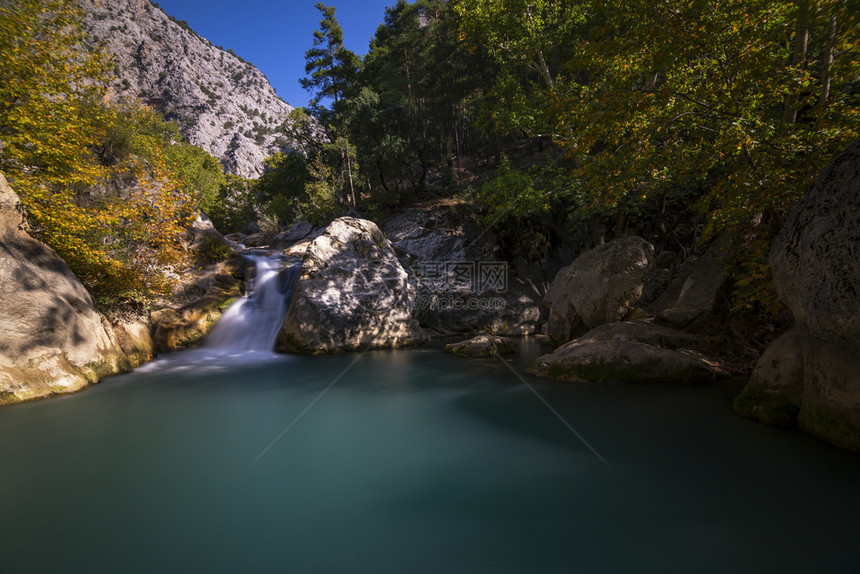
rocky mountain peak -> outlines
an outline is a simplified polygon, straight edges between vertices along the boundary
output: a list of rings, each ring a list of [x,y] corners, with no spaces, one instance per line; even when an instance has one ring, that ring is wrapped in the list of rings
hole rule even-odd
[[[114,58],[116,76],[111,85],[111,93],[116,96],[134,96],[162,112],[165,118],[177,121],[184,136],[193,144],[202,147],[221,160],[226,172],[252,178],[262,175],[264,158],[290,145],[277,131],[293,108],[279,97],[263,73],[231,51],[214,45],[191,29],[184,21],[174,19],[149,0],[79,0],[86,13],[85,25],[92,43],[104,42]]]

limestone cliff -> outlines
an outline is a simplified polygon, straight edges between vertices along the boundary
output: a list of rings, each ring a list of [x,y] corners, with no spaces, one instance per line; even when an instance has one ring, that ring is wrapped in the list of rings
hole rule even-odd
[[[181,125],[182,134],[193,144],[201,147],[220,159],[226,171],[245,177],[258,177],[262,172],[262,161],[288,143],[276,131],[293,108],[277,95],[262,72],[236,55],[213,44],[189,28],[186,23],[174,19],[148,0],[79,0],[86,13],[85,25],[92,43],[104,42],[114,58],[116,79],[110,84],[113,95],[138,97]]]

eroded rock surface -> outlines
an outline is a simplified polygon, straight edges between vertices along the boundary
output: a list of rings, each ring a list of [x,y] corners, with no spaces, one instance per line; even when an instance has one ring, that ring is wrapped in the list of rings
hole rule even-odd
[[[550,310],[546,333],[555,344],[562,344],[600,325],[619,321],[632,310],[639,299],[653,265],[654,249],[650,243],[638,237],[626,237],[595,248],[580,255],[568,266],[560,270],[550,286],[543,301]]]
[[[747,388],[735,404],[738,412],[769,422],[763,414],[773,410],[766,406],[778,398],[797,409],[797,423],[800,428],[844,448],[860,452],[860,139],[829,164],[790,214],[771,251],[770,262],[778,295],[791,311],[796,321],[793,331],[777,340],[762,357]],[[798,393],[796,379],[799,375],[803,389]],[[771,366],[776,358],[779,364]]]
[[[115,339],[109,325],[97,311],[89,294],[62,259],[47,246],[27,235],[22,205],[17,196],[0,173],[0,404],[44,397],[54,394],[76,391],[106,376],[129,370],[131,365]]]
[[[417,289],[415,282],[398,259],[390,243],[372,221],[342,216],[330,224],[321,235],[314,239],[304,250],[301,275],[277,344],[277,349],[301,352],[332,352],[411,345],[423,341],[425,337],[412,315]]]
[[[243,294],[242,288],[243,264],[240,258],[234,257],[195,273],[193,286],[198,294],[187,294],[184,304],[174,307],[166,307],[153,312],[151,316],[154,344],[157,352],[171,352],[199,345],[228,307]]]

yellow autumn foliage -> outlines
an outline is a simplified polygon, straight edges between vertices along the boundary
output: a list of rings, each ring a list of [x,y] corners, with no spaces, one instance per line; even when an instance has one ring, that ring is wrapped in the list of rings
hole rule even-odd
[[[80,6],[70,0],[14,0],[0,4],[0,170],[10,179],[25,206],[34,235],[52,247],[95,295],[139,299],[169,292],[173,273],[183,264],[179,237],[194,218],[195,196],[178,173],[176,162],[169,160],[167,150],[174,142],[169,138],[153,139],[142,156],[128,155],[117,160],[106,152],[106,144],[124,125],[124,117],[136,103],[125,103],[123,110],[109,104],[104,97],[109,60],[102,51],[88,49],[83,42]]]

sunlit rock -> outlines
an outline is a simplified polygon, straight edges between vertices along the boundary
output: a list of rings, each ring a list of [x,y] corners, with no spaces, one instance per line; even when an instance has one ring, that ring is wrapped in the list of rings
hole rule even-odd
[[[374,223],[362,219],[343,217],[332,222],[321,235],[313,240],[304,251],[301,276],[278,340],[278,349],[302,352],[333,352],[408,345],[420,342],[425,338],[412,314],[417,289],[414,280],[397,258],[391,245]]]
[[[174,307],[166,307],[153,312],[151,316],[154,344],[158,352],[169,352],[197,346],[210,331],[227,308],[242,295],[242,263],[240,258],[234,257],[227,260],[196,271],[193,275],[194,285],[197,294],[188,293],[182,299],[182,303]]]
[[[85,25],[92,45],[104,42],[115,64],[110,93],[115,97],[137,97],[179,124],[183,134],[192,144],[199,146],[220,159],[225,171],[245,177],[257,177],[263,173],[265,158],[286,146],[297,148],[297,143],[285,141],[279,129],[293,108],[278,96],[262,72],[233,53],[213,44],[180,21],[170,18],[163,10],[147,0],[80,0],[86,15]]]
[[[152,326],[148,317],[127,317],[111,318],[110,323],[117,343],[128,359],[133,368],[138,367],[151,360],[155,357],[155,346],[152,334]]]
[[[32,399],[78,390],[106,376],[128,370],[131,365],[115,339],[108,323],[96,310],[89,294],[64,261],[48,247],[27,234],[22,208],[17,196],[0,173],[0,404]]]

